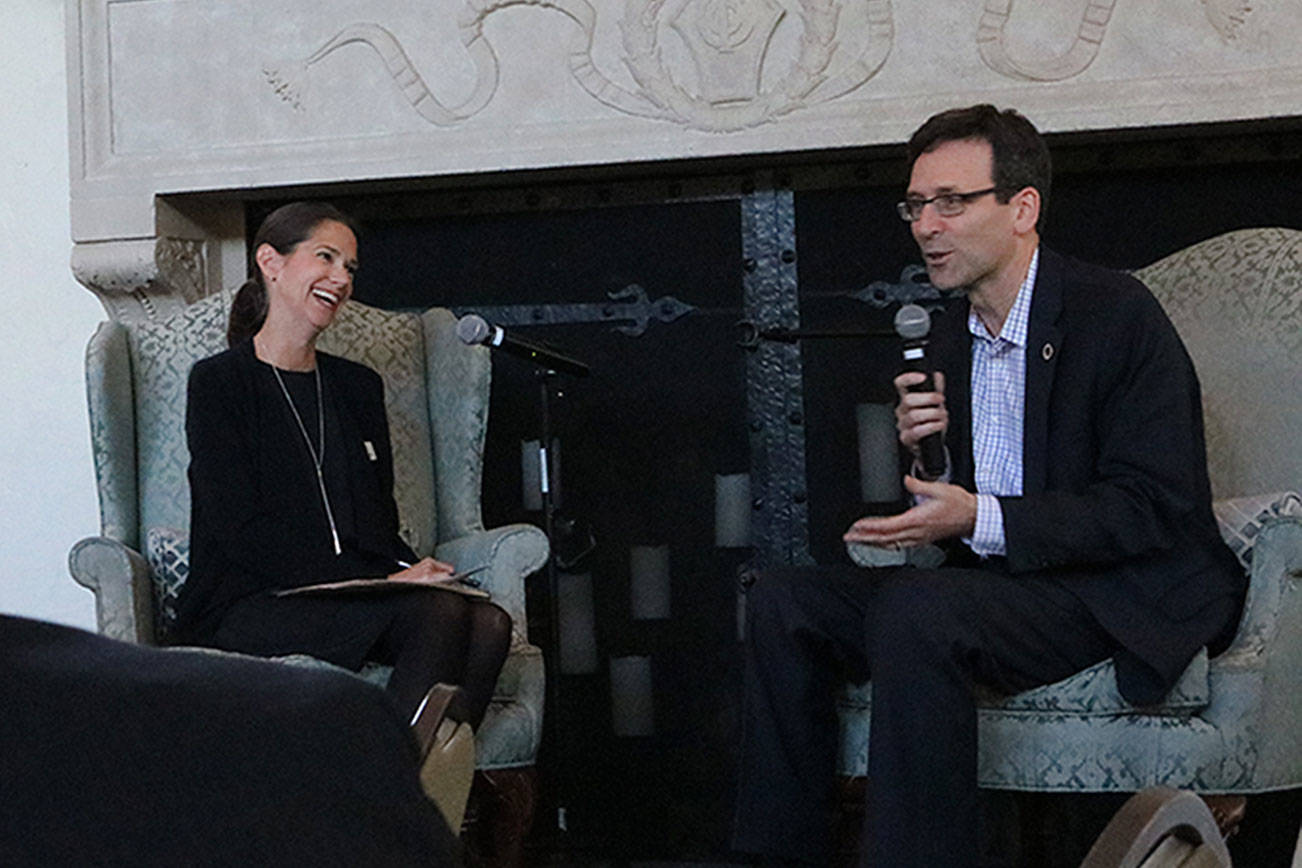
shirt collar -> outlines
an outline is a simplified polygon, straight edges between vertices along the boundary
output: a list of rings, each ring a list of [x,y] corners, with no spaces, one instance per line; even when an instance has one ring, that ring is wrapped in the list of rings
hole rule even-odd
[[[1034,252],[1025,278],[1021,285],[1017,296],[1003,324],[999,336],[991,336],[985,325],[974,311],[969,311],[968,328],[972,336],[989,341],[1004,341],[1025,348],[1027,340],[1031,300],[1038,270],[1039,250],[1038,245]]]

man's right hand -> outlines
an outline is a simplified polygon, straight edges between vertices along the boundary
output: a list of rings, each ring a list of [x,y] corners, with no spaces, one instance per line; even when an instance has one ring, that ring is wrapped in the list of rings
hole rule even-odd
[[[919,456],[921,439],[937,431],[943,436],[948,424],[948,415],[944,398],[944,374],[938,371],[934,374],[935,392],[912,392],[908,389],[923,382],[926,375],[915,371],[901,373],[893,382],[900,398],[895,411],[900,441],[915,457]]]

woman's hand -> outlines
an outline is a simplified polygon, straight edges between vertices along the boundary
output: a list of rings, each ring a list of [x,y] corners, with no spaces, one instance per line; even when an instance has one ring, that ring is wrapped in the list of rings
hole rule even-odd
[[[453,566],[430,557],[427,557],[406,568],[387,577],[392,580],[405,581],[413,580],[444,582],[451,580],[455,570]]]

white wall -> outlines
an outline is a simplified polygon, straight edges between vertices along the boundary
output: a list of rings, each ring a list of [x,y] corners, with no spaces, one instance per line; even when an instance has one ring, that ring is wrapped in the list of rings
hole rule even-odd
[[[0,103],[4,134],[0,134],[0,612],[25,615],[94,629],[93,596],[68,577],[66,555],[73,542],[99,530],[83,380],[83,351],[94,326],[105,317],[97,300],[71,277],[66,84],[63,0],[6,0],[5,28],[0,28]]]

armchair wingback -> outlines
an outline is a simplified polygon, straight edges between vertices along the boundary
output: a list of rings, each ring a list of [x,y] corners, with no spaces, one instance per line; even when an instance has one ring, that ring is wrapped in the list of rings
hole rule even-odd
[[[980,704],[979,779],[982,786],[1012,790],[1121,792],[1161,785],[1209,793],[1248,793],[1302,786],[1302,629],[1302,464],[1302,405],[1297,398],[1302,372],[1302,231],[1255,228],[1229,233],[1182,250],[1138,272],[1165,308],[1187,346],[1202,382],[1209,466],[1220,529],[1251,575],[1247,600],[1233,646],[1213,660],[1199,653],[1162,706],[1141,708],[1128,705],[1118,694],[1112,661],[1106,661],[1062,681],[1014,696]],[[866,773],[869,688],[849,688],[841,698],[841,774],[856,776]]]
[[[419,314],[386,312],[352,301],[318,342],[323,350],[369,365],[383,377],[395,466],[395,491],[402,537],[421,555],[433,554],[459,564],[489,564],[482,583],[515,621],[512,649],[478,739],[479,766],[488,769],[532,766],[541,736],[543,673],[541,652],[528,641],[523,579],[545,562],[548,542],[540,530],[528,524],[484,530],[480,509],[483,446],[487,420],[491,368],[486,349],[468,347],[455,338],[453,315],[438,307]],[[190,497],[186,474],[189,458],[184,432],[186,381],[193,362],[224,349],[227,300],[216,296],[191,305],[168,319],[136,324],[102,323],[87,350],[87,381],[94,459],[101,513],[101,535],[78,542],[69,558],[74,579],[95,591],[99,632],[121,639],[152,644],[165,629],[171,601],[187,573]],[[383,681],[388,671],[380,669],[371,678]]]

